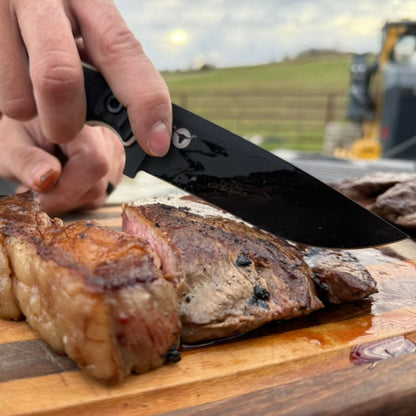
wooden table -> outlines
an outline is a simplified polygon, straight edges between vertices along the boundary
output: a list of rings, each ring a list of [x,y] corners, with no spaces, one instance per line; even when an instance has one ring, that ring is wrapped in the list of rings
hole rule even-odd
[[[415,346],[416,339],[416,244],[410,240],[377,249],[359,250],[355,252],[377,281],[380,292],[367,300],[333,307],[316,312],[306,317],[282,323],[273,323],[250,334],[225,342],[182,350],[182,361],[142,375],[131,375],[122,385],[108,387],[85,376],[69,358],[53,353],[24,322],[0,321],[0,415],[153,415],[311,415],[315,414],[336,415],[367,415],[371,414],[400,415],[415,414],[416,406],[416,353],[407,351],[404,355],[357,366],[351,359],[351,352],[357,346],[384,340]],[[95,218],[102,223],[116,228],[120,228],[120,207],[114,204],[84,217]],[[387,345],[384,355],[396,355]],[[67,217],[68,222],[76,217]]]

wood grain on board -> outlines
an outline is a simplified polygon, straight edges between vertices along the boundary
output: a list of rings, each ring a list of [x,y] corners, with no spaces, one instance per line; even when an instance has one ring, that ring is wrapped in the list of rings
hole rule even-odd
[[[181,361],[141,375],[132,375],[123,383],[117,386],[107,386],[84,375],[69,358],[55,353],[41,341],[25,322],[0,321],[0,412],[1,416],[16,415],[95,415],[151,415],[167,413],[171,415],[257,415],[304,415],[321,413],[332,414],[382,414],[412,414],[416,405],[416,355],[411,348],[406,350],[383,348],[393,357],[360,365],[350,358],[354,348],[376,342],[395,340],[399,346],[408,341],[410,346],[416,344],[416,262],[416,244],[410,240],[377,249],[360,250],[355,253],[377,281],[379,292],[366,300],[327,308],[302,318],[272,323],[249,334],[230,340],[192,348],[184,346]],[[82,216],[117,229],[121,227],[120,206],[112,205]],[[64,219],[69,222],[80,217],[74,215]]]

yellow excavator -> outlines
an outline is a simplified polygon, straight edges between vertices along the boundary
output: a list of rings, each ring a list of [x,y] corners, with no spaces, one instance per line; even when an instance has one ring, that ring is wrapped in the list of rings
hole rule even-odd
[[[382,29],[382,46],[379,55],[371,61],[371,54],[358,54],[354,56],[350,68],[351,81],[350,82],[347,115],[349,122],[334,126],[327,126],[324,139],[324,152],[327,146],[326,153],[336,157],[362,159],[376,159],[382,157],[389,157],[409,159],[416,159],[416,21],[404,20],[395,22],[387,22]]]

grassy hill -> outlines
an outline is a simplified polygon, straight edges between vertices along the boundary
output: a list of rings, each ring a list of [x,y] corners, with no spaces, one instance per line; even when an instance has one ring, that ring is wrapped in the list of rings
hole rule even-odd
[[[162,74],[169,87],[175,93],[185,89],[189,92],[206,88],[225,89],[244,89],[293,88],[299,90],[321,89],[330,90],[338,90],[347,88],[349,80],[349,67],[351,58],[349,54],[334,54],[332,55],[320,55],[313,57],[305,57],[281,62],[249,67],[239,67],[183,72],[166,72]]]
[[[308,56],[276,63],[247,67],[217,68],[194,71],[163,72],[162,74],[169,87],[173,102],[183,106],[245,137],[260,135],[264,138],[263,145],[268,148],[283,147],[304,150],[319,151],[322,145],[322,141],[329,94],[337,94],[337,103],[339,107],[335,113],[337,118],[343,118],[349,81],[349,68],[351,56],[347,54],[321,54],[314,56]]]

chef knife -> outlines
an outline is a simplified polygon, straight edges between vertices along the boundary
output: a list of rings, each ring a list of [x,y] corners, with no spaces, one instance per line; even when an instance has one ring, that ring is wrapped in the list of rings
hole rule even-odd
[[[359,248],[391,243],[408,237],[399,230],[317,179],[284,160],[240,137],[174,104],[172,143],[167,155],[160,158],[146,155],[133,136],[126,110],[115,97],[105,80],[94,68],[84,65],[84,73],[87,102],[87,121],[91,124],[103,124],[113,129],[119,136],[125,148],[126,156],[125,174],[133,178],[139,170],[143,170],[217,206],[253,225],[291,241],[316,246],[338,248]]]

